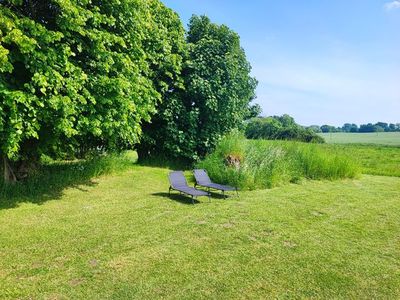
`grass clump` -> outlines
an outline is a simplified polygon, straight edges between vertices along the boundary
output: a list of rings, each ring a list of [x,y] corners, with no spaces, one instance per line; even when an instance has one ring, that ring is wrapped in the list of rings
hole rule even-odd
[[[329,148],[322,145],[285,141],[268,141],[258,140],[254,141],[246,140],[240,133],[233,133],[223,139],[217,147],[215,151],[197,164],[197,168],[203,168],[207,170],[213,180],[223,183],[237,186],[243,189],[248,189],[252,190],[257,189],[269,188],[291,182],[299,182],[302,178],[319,180],[324,179],[332,180],[343,178],[353,178],[359,174],[359,167],[346,153],[336,148]]]

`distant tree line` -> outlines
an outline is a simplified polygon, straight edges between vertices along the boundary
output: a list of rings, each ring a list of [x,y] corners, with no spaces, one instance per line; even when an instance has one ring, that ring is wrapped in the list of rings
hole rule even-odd
[[[324,139],[317,134],[316,132],[309,128],[306,128],[300,125],[295,122],[294,118],[286,114],[281,116],[259,117],[251,119],[247,124],[245,134],[248,139],[258,139],[281,140],[292,140],[311,143],[324,143]]]
[[[358,125],[353,123],[346,123],[341,127],[337,127],[329,125],[323,125],[321,126],[317,125],[313,125],[306,127],[316,133],[344,132],[349,133],[357,133],[380,132],[400,132],[400,123],[392,123],[378,122],[374,124],[371,123]]]

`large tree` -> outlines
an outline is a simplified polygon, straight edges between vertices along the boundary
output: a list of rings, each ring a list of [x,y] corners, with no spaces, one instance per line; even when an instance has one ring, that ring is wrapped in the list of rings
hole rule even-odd
[[[184,30],[177,15],[157,0],[84,0],[0,0],[0,156],[4,163],[5,181],[15,181],[19,170],[26,170],[26,161],[35,162],[42,153],[55,157],[67,157],[82,156],[91,151],[103,151],[127,148],[138,142],[143,121],[149,121],[155,110],[156,103],[163,98],[164,94],[180,85],[180,73],[182,65],[182,54],[185,48]]]
[[[166,156],[194,160],[212,150],[219,139],[229,131],[242,125],[244,119],[259,112],[259,106],[251,107],[250,103],[255,97],[256,80],[250,76],[251,67],[240,44],[239,35],[224,25],[217,25],[213,23],[205,16],[193,16],[190,21],[187,36],[187,43],[188,51],[185,66],[183,71],[184,87],[171,90],[165,97],[164,101],[158,106],[158,112],[149,124],[144,126],[144,137],[138,148],[140,157],[162,154]]]

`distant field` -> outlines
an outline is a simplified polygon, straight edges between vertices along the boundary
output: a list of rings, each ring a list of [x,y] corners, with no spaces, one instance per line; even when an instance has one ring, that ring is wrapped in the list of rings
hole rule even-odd
[[[386,176],[393,176],[400,177],[400,146],[390,145],[369,144],[365,143],[364,144],[348,143],[339,143],[337,144],[318,144],[317,147],[321,150],[325,149],[326,153],[332,153],[339,154],[341,153],[346,156],[350,156],[361,168],[361,172],[364,174]],[[266,141],[263,142],[274,145],[279,145],[282,141]]]
[[[387,145],[396,146],[400,146],[400,132],[382,132],[378,133],[321,133],[320,135],[324,138],[327,143],[342,144],[351,143],[372,144]]]
[[[354,158],[354,160],[358,162],[362,169],[362,173],[367,174],[374,175],[395,176],[400,177],[400,147],[396,146],[375,145],[359,144],[339,144],[335,145],[321,145],[327,147],[333,147],[338,149],[342,149],[347,154]]]

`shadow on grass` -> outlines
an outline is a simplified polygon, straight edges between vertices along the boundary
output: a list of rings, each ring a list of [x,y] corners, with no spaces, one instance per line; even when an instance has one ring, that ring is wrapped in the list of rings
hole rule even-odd
[[[154,193],[151,195],[156,196],[163,197],[184,204],[192,204],[192,199],[189,195],[180,194],[177,192],[171,192],[171,195],[167,192],[157,192],[159,193]],[[233,195],[226,194],[225,198],[221,193],[214,192],[212,191],[210,192],[211,196],[210,200],[205,196],[201,197],[202,201],[200,201],[196,199],[194,199],[194,204],[216,200],[228,200],[234,198],[238,198],[237,196],[232,194]]]
[[[202,202],[196,199],[193,199],[193,203],[191,197],[186,195],[171,192],[171,194],[170,194],[167,192],[157,192],[159,193],[154,193],[151,195],[155,196],[167,198],[170,200],[172,200],[181,203],[181,204],[190,205],[201,203]]]
[[[221,193],[214,191],[209,191],[210,195],[211,193],[211,198],[214,199],[223,199],[221,200],[232,198],[236,198],[238,197],[234,194],[225,193],[225,196]]]
[[[174,160],[160,156],[151,156],[153,157],[145,158],[139,158],[137,162],[139,164],[138,165],[150,167],[167,168],[173,170],[188,170],[193,169],[193,164],[184,160],[180,160],[178,159]]]
[[[87,192],[89,188],[97,184],[92,179],[98,176],[127,168],[134,165],[134,162],[122,156],[104,156],[89,160],[68,162],[67,161],[50,163],[42,166],[31,176],[27,179],[12,185],[6,185],[0,181],[0,209],[8,209],[17,207],[21,203],[29,203],[42,204],[47,201],[61,199],[63,192],[66,188],[76,188],[82,191]]]

